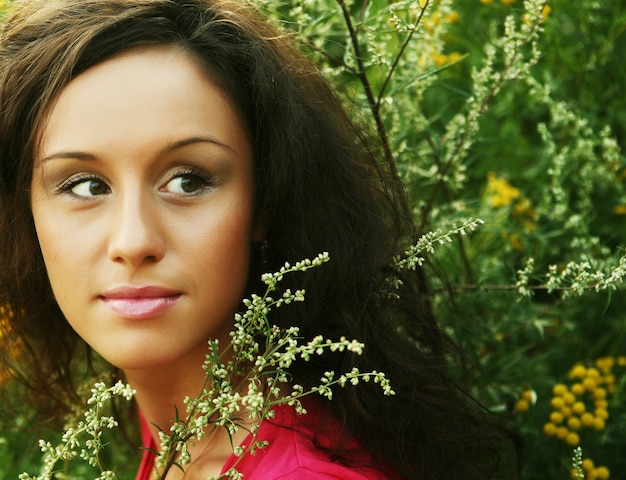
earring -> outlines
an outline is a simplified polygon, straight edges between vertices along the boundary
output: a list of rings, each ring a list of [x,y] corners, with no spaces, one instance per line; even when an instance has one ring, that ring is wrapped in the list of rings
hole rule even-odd
[[[268,251],[269,247],[268,242],[266,239],[261,242],[255,243],[253,245],[255,249],[258,253],[259,261],[261,268],[267,267],[268,263]]]

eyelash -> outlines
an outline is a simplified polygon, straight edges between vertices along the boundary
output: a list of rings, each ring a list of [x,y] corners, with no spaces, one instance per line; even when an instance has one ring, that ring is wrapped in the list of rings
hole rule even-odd
[[[190,193],[189,196],[198,195],[204,192],[206,189],[214,184],[214,178],[201,169],[193,167],[185,167],[177,170],[164,185],[166,185],[174,179],[180,177],[191,176],[196,177],[199,181],[200,187],[197,192]],[[106,183],[100,176],[93,174],[80,174],[77,176],[71,177],[62,182],[57,188],[57,191],[61,193],[71,193],[72,189],[83,182],[90,181],[94,181]]]
[[[69,193],[75,187],[81,183],[88,181],[95,181],[105,183],[107,182],[97,175],[91,174],[79,174],[78,176],[74,176],[69,178],[64,181],[57,187],[57,191],[61,193]]]
[[[177,170],[166,183],[166,185],[174,179],[181,177],[195,177],[199,182],[199,187],[197,191],[186,195],[190,196],[200,195],[203,193],[209,188],[214,185],[215,181],[213,176],[207,173],[203,170],[199,168],[191,167],[186,167]]]

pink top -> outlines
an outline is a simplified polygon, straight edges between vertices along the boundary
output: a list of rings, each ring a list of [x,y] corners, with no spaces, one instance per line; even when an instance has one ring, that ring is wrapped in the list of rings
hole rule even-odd
[[[244,480],[311,480],[315,479],[328,480],[384,480],[391,478],[376,470],[365,467],[348,467],[329,459],[325,452],[315,447],[312,438],[317,429],[320,416],[320,409],[307,404],[306,407],[309,414],[299,416],[291,406],[280,406],[275,409],[275,419],[263,421],[256,440],[265,440],[270,443],[265,449],[257,451],[256,455],[246,454],[235,467],[243,476]],[[155,451],[157,447],[149,432],[146,424],[142,421],[142,437],[145,450],[136,480],[154,480],[152,473],[152,463],[155,455],[149,450]],[[341,432],[337,421],[331,421],[317,438],[323,443],[331,443],[334,437],[340,438]],[[236,463],[239,457],[231,455],[224,465],[221,473],[224,473]],[[369,464],[369,455],[360,453],[361,464]],[[248,445],[252,439],[250,435],[242,442],[242,446]],[[346,447],[355,447],[356,443],[350,442]]]

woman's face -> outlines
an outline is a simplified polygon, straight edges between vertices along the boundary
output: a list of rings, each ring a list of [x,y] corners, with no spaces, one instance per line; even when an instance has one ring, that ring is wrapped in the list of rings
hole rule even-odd
[[[35,160],[31,190],[32,211],[37,234],[54,294],[69,323],[86,342],[113,364],[124,369],[160,368],[190,358],[204,358],[209,338],[227,339],[233,316],[245,291],[251,243],[261,241],[264,232],[253,223],[253,181],[252,148],[243,122],[222,90],[210,81],[190,55],[171,46],[129,51],[95,66],[69,82],[56,101],[41,132],[40,147]]]

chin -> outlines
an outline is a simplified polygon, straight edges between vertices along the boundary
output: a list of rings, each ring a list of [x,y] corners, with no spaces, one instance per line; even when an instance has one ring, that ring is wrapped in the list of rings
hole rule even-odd
[[[167,373],[170,377],[187,374],[191,371],[203,371],[201,367],[205,358],[208,348],[204,342],[202,346],[191,351],[179,350],[169,350],[166,348],[152,345],[148,346],[143,345],[132,348],[126,348],[126,352],[123,352],[119,349],[113,352],[102,352],[101,354],[105,360],[114,366],[124,371],[150,371],[156,374],[159,370]]]

